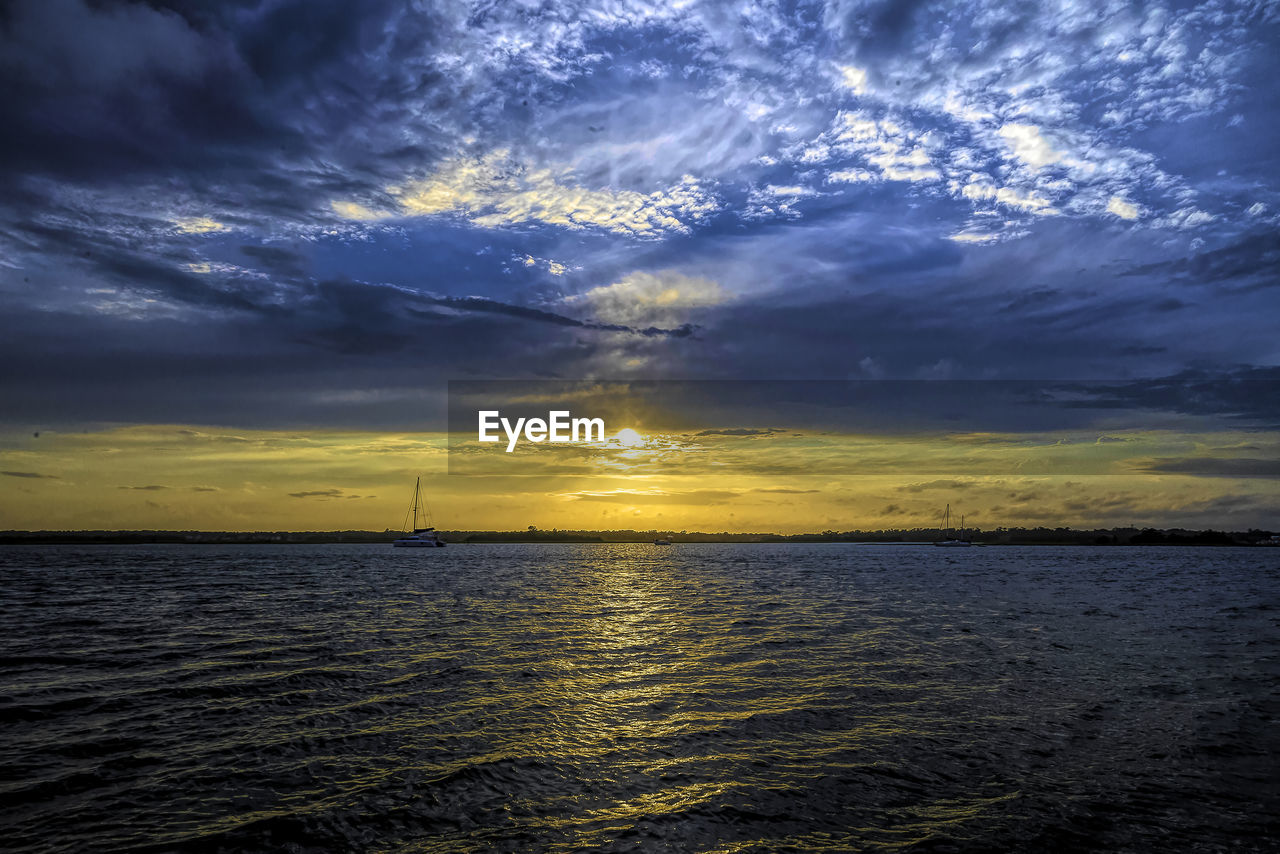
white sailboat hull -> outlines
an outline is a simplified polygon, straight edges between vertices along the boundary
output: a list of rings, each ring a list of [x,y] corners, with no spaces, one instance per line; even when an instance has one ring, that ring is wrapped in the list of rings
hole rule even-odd
[[[392,544],[395,547],[424,548],[443,548],[447,544],[438,540],[429,540],[407,539],[394,540]]]

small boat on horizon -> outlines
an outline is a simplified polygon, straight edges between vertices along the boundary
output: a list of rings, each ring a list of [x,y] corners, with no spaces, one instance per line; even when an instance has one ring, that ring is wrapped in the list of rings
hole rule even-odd
[[[393,541],[392,546],[397,547],[442,548],[446,546],[446,542],[441,538],[432,526],[418,527],[420,508],[425,522],[431,522],[429,509],[421,498],[420,489],[420,476],[416,481],[413,501],[410,510],[406,515],[406,522],[410,512],[412,516],[412,532]]]
[[[968,547],[972,546],[972,541],[964,539],[964,519],[963,514],[961,519],[960,528],[958,536],[953,534],[950,527],[950,509],[948,503],[944,512],[943,529],[943,539],[934,542],[934,546],[945,547]]]
[[[668,539],[663,539],[655,539],[653,542],[654,545],[671,545],[672,541]]]

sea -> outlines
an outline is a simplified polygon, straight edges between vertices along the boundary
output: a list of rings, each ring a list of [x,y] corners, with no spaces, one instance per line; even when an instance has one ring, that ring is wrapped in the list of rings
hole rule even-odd
[[[423,551],[379,545],[0,546],[0,848],[12,852],[180,851],[367,852],[906,852],[1280,852],[1280,548],[986,547],[943,549],[902,544],[455,544]]]

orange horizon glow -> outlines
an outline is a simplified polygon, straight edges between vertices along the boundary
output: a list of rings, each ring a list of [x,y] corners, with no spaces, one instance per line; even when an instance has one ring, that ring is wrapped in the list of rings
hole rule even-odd
[[[5,438],[0,454],[2,528],[14,530],[399,530],[415,477],[422,476],[437,528],[458,530],[614,530],[618,529],[793,533],[935,527],[946,502],[973,527],[1223,527],[1240,530],[1263,525],[1274,516],[1278,493],[1273,479],[1144,473],[1141,464],[1205,445],[1204,438],[1149,433],[1101,446],[1040,443],[1047,453],[1071,453],[1111,468],[1101,474],[964,474],[973,442],[838,436],[723,439],[692,446],[686,437],[618,430],[597,456],[545,454],[546,446],[527,452],[512,469],[450,475],[446,434],[248,430],[170,425],[120,427],[94,432]],[[1258,438],[1234,434],[1212,436],[1214,448],[1257,447]],[[777,457],[814,460],[811,470],[769,470]],[[928,461],[924,470],[894,472],[906,449]],[[982,444],[1003,453],[1026,453],[1020,445],[998,446],[988,437]],[[737,468],[716,470],[724,459],[735,459]]]

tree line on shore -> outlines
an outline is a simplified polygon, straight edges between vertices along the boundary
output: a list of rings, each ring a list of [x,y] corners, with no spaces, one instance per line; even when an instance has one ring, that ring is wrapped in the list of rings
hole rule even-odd
[[[833,531],[797,534],[709,532],[658,530],[542,530],[532,526],[521,531],[441,531],[442,538],[451,543],[649,543],[657,539],[691,543],[927,543],[941,538],[944,532],[936,528]],[[1133,527],[1097,529],[999,527],[991,530],[967,529],[966,536],[979,545],[1085,545],[1108,546],[1188,545],[1221,546],[1280,545],[1280,538],[1272,532],[1258,529],[1235,531],[1140,528]],[[190,543],[194,544],[349,543],[387,543],[399,533],[391,531],[294,531],[230,532],[137,530],[95,531],[0,531],[0,544],[105,544]]]

